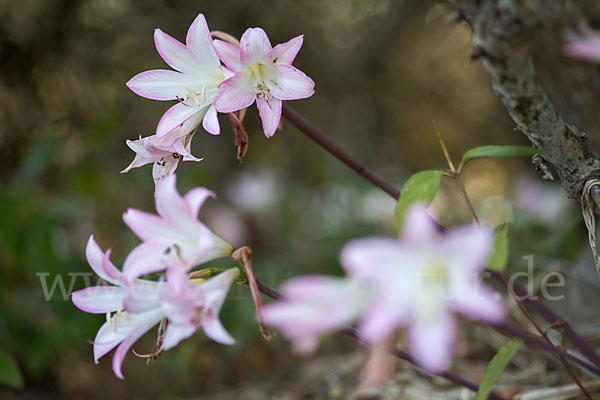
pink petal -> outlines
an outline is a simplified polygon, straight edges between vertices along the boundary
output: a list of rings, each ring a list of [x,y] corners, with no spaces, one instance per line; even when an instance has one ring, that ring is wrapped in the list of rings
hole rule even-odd
[[[123,216],[123,220],[128,227],[143,241],[148,241],[164,236],[166,231],[170,232],[172,229],[163,219],[156,215],[134,209],[128,209]]]
[[[91,235],[86,246],[86,257],[90,266],[98,276],[108,282],[117,285],[121,284],[118,278],[120,272],[111,264],[106,268],[110,268],[108,272],[105,270],[104,263],[104,257],[105,255],[95,241],[93,235]]]
[[[281,116],[282,107],[282,103],[279,99],[272,97],[268,99],[264,96],[258,96],[256,99],[257,105],[262,122],[263,130],[266,137],[272,137],[278,128]]]
[[[192,189],[185,194],[183,198],[186,203],[191,211],[193,218],[196,219],[198,218],[198,214],[200,209],[204,203],[208,198],[216,198],[215,193],[203,187],[197,187]]]
[[[159,243],[143,242],[132,250],[127,257],[124,263],[123,270],[123,274],[127,280],[130,282],[143,275],[163,270],[166,268],[164,257],[164,250]]]
[[[208,110],[203,120],[203,128],[208,132],[214,135],[220,135],[220,127],[216,109],[214,105],[211,105]]]
[[[306,98],[312,96],[314,93],[314,82],[302,72],[292,66],[284,64],[275,64],[273,67],[275,71],[274,76],[274,81],[269,82],[268,84],[271,94],[275,97],[282,100],[293,100]]]
[[[161,181],[156,190],[156,208],[160,216],[172,226],[184,232],[193,232],[197,223],[190,208],[178,192],[176,186],[176,175],[170,175]]]
[[[437,251],[453,269],[463,269],[469,271],[478,271],[483,269],[485,264],[489,258],[493,240],[492,232],[490,228],[483,226],[466,226],[449,230],[446,234],[442,236],[437,244]]]
[[[221,40],[215,40],[213,43],[216,51],[218,55],[221,60],[227,67],[229,69],[235,72],[241,71],[244,67],[241,62],[240,55],[240,47],[234,45]]]
[[[206,112],[206,107],[193,105],[189,105],[179,102],[178,103],[169,108],[162,117],[158,124],[156,134],[159,138],[163,137],[182,125],[197,114]]]
[[[193,325],[180,325],[169,323],[167,327],[163,344],[163,349],[168,350],[176,346],[183,340],[190,337],[195,333],[196,329]]]
[[[168,70],[150,70],[138,74],[129,80],[126,84],[133,92],[142,97],[157,100],[174,100],[180,95],[181,89],[190,84],[190,78],[179,72]]]
[[[213,47],[213,41],[211,37],[207,23],[203,14],[199,14],[188,29],[186,40],[187,46],[196,59],[199,64],[204,64],[207,68],[218,69],[220,63]]]
[[[138,279],[132,282],[127,289],[127,295],[123,301],[123,307],[127,312],[134,313],[139,313],[144,312],[161,307],[160,297],[159,295],[160,285],[164,285],[165,283]]]
[[[384,339],[405,322],[408,315],[408,311],[405,307],[405,302],[394,301],[394,298],[384,298],[379,301],[374,302],[364,316],[360,323],[359,332],[360,338],[369,343],[376,343]]]
[[[268,64],[272,62],[272,47],[266,33],[260,28],[248,28],[242,36],[240,41],[241,55],[241,61],[246,67],[256,63]]]
[[[109,352],[121,342],[128,334],[133,327],[122,327],[115,332],[114,328],[106,321],[99,330],[94,340],[93,349],[94,359],[97,364],[99,359]]]
[[[405,263],[408,267],[411,260],[411,255],[402,245],[399,239],[384,237],[373,237],[369,238],[352,240],[344,246],[340,254],[340,263],[348,274],[354,276],[372,281],[378,281],[381,276],[389,276]]]
[[[501,296],[481,284],[477,287],[464,287],[465,283],[462,283],[461,291],[457,297],[450,299],[449,304],[452,310],[470,318],[493,323],[499,323],[503,321],[507,312],[506,308],[501,299]]]
[[[418,319],[412,322],[409,329],[409,339],[410,349],[412,354],[419,365],[430,372],[437,373],[448,367],[450,363],[455,335],[455,324],[453,318],[448,314],[438,316],[423,320]]]
[[[117,286],[93,286],[72,293],[72,301],[77,307],[85,312],[103,314],[115,311],[122,307],[126,292],[125,288]]]
[[[218,90],[214,98],[214,104],[218,112],[225,113],[237,111],[250,106],[254,101],[257,93],[252,89],[256,84],[252,77],[248,71],[243,71],[224,81],[219,85]]]
[[[430,242],[434,243],[434,240],[438,235],[437,229],[431,217],[428,215],[426,206],[422,204],[414,204],[407,212],[405,219],[403,230],[403,240],[411,245],[417,245]]]
[[[208,337],[217,342],[223,344],[231,345],[235,344],[235,340],[226,330],[216,315],[214,316],[205,316],[202,320],[202,327],[204,332]]]
[[[187,73],[193,74],[196,70],[198,62],[186,46],[169,35],[158,29],[156,29],[154,34],[155,46],[160,55],[167,64],[176,70]]]
[[[121,369],[124,358],[128,351],[139,338],[151,328],[159,322],[163,317],[162,311],[159,309],[140,314],[135,314],[131,315],[131,321],[130,323],[133,327],[125,339],[121,342],[114,355],[112,364],[115,375],[121,379],[124,379]]]
[[[303,42],[303,34],[292,39],[285,43],[279,44],[274,47],[272,52],[273,62],[278,63],[291,65],[297,54],[302,46]]]

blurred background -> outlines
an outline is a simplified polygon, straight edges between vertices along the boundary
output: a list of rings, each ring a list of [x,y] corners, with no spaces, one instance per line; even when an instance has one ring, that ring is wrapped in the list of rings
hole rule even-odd
[[[223,323],[237,340],[235,347],[216,345],[199,333],[150,365],[130,354],[124,364],[125,381],[118,380],[111,371],[109,354],[95,366],[90,343],[105,317],[83,313],[64,297],[55,277],[62,277],[66,292],[84,287],[83,273],[90,272],[83,254],[88,237],[93,233],[101,247],[113,249],[113,260],[119,266],[138,240],[120,220],[128,206],[154,212],[151,165],[119,175],[134,157],[124,140],[151,135],[163,112],[173,103],[142,99],[128,90],[124,83],[143,70],[167,67],[154,49],[153,30],[158,27],[181,41],[198,12],[204,13],[210,28],[240,36],[247,27],[263,27],[274,45],[304,33],[304,44],[294,64],[316,81],[316,94],[309,99],[289,103],[358,159],[398,187],[413,173],[446,165],[432,125],[437,120],[455,162],[468,148],[490,144],[528,144],[513,126],[478,62],[470,62],[470,31],[464,23],[452,23],[453,11],[445,2],[404,0],[219,0],[0,0],[0,398],[344,398],[356,383],[365,354],[350,340],[332,336],[312,359],[298,358],[280,338],[265,344],[256,326],[248,288],[233,287],[222,313]],[[346,168],[284,121],[282,130],[269,140],[262,134],[256,108],[250,108],[245,123],[251,142],[242,166],[236,161],[232,130],[226,118],[221,118],[222,133],[217,138],[199,130],[191,146],[195,155],[205,159],[200,163],[181,163],[177,172],[180,193],[202,184],[219,195],[202,210],[201,219],[236,246],[251,245],[258,277],[275,287],[292,276],[311,273],[342,274],[336,256],[348,239],[369,235],[394,233],[394,201]],[[559,270],[567,276],[566,301],[556,304],[586,333],[598,332],[598,313],[583,306],[599,298],[595,274],[576,202],[567,199],[559,186],[541,181],[527,159],[475,160],[465,169],[464,182],[481,218],[492,225],[512,221],[510,272],[526,270],[522,255],[535,254],[535,271]],[[543,80],[565,119],[590,134],[591,147],[598,149],[600,68],[562,57],[562,34],[586,14],[592,25],[600,21],[597,3],[581,1],[569,4],[558,27],[540,32],[536,49]],[[472,340],[460,349],[455,368],[480,380],[487,362],[502,342],[481,327],[468,325],[461,334]],[[469,222],[469,213],[452,182],[445,182],[431,209],[445,225]],[[445,387],[443,382],[430,383],[402,364],[396,382],[409,381],[424,391]],[[555,363],[543,362],[544,379],[561,383]],[[155,339],[152,332],[133,347],[142,354],[150,350]],[[541,357],[524,351],[520,365],[531,365],[531,357]],[[213,265],[228,266],[228,260]]]

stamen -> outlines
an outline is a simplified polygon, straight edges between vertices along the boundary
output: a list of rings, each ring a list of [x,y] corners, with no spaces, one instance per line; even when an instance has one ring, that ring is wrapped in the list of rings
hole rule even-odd
[[[206,100],[206,85],[203,85],[201,92],[202,100],[204,103]]]

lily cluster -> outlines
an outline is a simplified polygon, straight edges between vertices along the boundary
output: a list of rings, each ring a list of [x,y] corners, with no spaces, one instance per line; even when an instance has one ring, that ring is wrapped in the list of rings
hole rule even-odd
[[[183,197],[176,191],[176,178],[174,174],[160,182],[156,191],[157,215],[130,208],[123,216],[124,221],[143,242],[132,250],[126,259],[121,272],[110,260],[110,251],[103,252],[92,236],[88,241],[86,255],[89,264],[97,275],[112,286],[94,286],[72,293],[72,301],[81,310],[91,313],[106,314],[106,321],[99,330],[93,344],[95,361],[118,346],[113,359],[113,369],[116,375],[122,379],[121,365],[127,352],[140,337],[154,326],[160,323],[159,338],[153,355],[176,346],[180,341],[191,336],[198,329],[202,329],[207,336],[220,343],[233,344],[234,340],[221,324],[218,315],[232,282],[239,276],[239,270],[235,268],[229,269],[207,279],[188,279],[187,274],[195,267],[205,262],[230,255],[233,250],[231,245],[211,231],[198,220],[198,213],[205,200],[214,195],[205,188],[199,187],[191,190]],[[155,281],[139,278],[143,275],[166,270],[166,279]]]
[[[505,316],[505,307],[481,281],[480,275],[489,256],[492,243],[492,234],[489,228],[466,226],[440,233],[422,205],[415,205],[409,211],[405,221],[403,239],[380,237],[358,239],[350,242],[341,250],[340,261],[347,274],[344,278],[309,276],[292,279],[283,286],[284,301],[267,305],[262,315],[267,322],[279,328],[299,352],[312,352],[322,334],[338,330],[355,321],[359,321],[358,332],[361,339],[375,345],[386,340],[401,326],[407,326],[409,343],[413,356],[422,367],[433,372],[438,372],[449,366],[456,330],[454,313],[489,322],[500,322]]]
[[[126,143],[136,154],[135,159],[123,172],[150,163],[154,163],[153,176],[155,183],[174,172],[181,157],[185,161],[201,161],[190,153],[191,138],[200,124],[209,134],[217,135],[221,132],[217,113],[231,113],[245,109],[256,102],[262,121],[264,133],[267,137],[273,136],[279,126],[282,108],[282,100],[292,100],[310,97],[314,92],[314,82],[302,72],[291,65],[303,43],[303,36],[296,37],[287,42],[273,47],[262,28],[249,28],[243,35],[239,43],[230,43],[220,40],[213,40],[204,16],[199,14],[188,30],[185,45],[159,29],[155,30],[154,37],[156,48],[161,57],[173,70],[158,69],[143,72],[133,77],[127,84],[132,91],[145,98],[164,101],[177,101],[161,118],[154,135]]]

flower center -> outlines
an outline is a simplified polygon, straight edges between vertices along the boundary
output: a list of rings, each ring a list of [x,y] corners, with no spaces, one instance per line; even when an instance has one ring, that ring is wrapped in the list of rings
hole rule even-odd
[[[267,100],[271,98],[270,90],[265,81],[266,76],[265,65],[260,63],[255,63],[248,67],[253,77],[257,84],[256,86],[251,89],[258,91],[257,92],[257,97],[265,97]]]
[[[122,307],[120,307],[116,312],[111,314],[110,312],[106,312],[106,320],[112,328],[113,332],[117,333],[117,326],[119,317],[124,317],[127,324],[131,323],[130,322],[130,315],[128,312],[124,311]]]
[[[448,274],[446,270],[442,264],[438,262],[432,262],[426,266],[423,276],[424,284],[429,285],[435,286],[442,287],[446,286],[448,279]]]
[[[180,89],[182,96],[181,101],[193,100],[196,105],[199,106],[206,102],[206,85],[203,85],[200,93],[199,93],[189,85]]]

